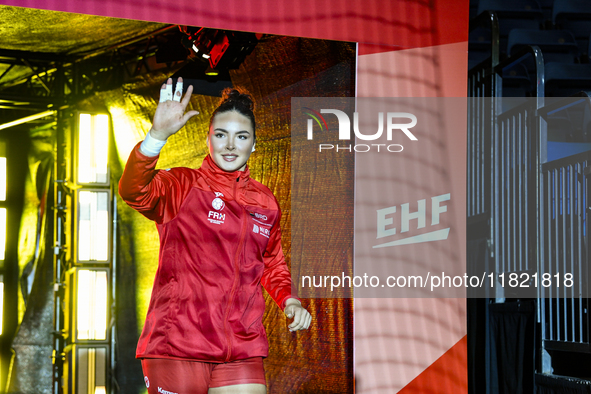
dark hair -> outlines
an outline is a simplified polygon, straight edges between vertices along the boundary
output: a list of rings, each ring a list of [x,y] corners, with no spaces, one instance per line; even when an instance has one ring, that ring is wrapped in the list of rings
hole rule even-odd
[[[234,88],[225,88],[222,92],[222,97],[217,107],[212,114],[210,120],[210,128],[214,118],[217,114],[231,111],[235,111],[249,118],[252,124],[253,132],[253,139],[256,140],[256,123],[254,114],[255,106],[254,100],[250,94],[246,89],[239,87]]]

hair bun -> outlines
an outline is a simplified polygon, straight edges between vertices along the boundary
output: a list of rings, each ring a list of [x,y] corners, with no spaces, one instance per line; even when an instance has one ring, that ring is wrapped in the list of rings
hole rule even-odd
[[[242,88],[239,87],[235,88],[225,88],[222,92],[222,97],[219,106],[226,103],[230,104],[234,104],[245,107],[254,112],[255,106],[254,100],[248,91]]]
[[[222,96],[218,106],[213,112],[210,119],[210,129],[214,118],[217,114],[231,111],[235,111],[246,117],[251,121],[254,139],[256,140],[256,121],[254,113],[255,103],[253,98],[248,91],[240,87],[233,88],[227,88],[222,91]]]

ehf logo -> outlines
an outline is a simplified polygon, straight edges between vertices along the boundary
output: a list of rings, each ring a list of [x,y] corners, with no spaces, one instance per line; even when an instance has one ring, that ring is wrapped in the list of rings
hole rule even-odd
[[[303,113],[309,117],[307,120],[307,140],[313,140],[314,136],[314,127],[319,128],[321,132],[329,130],[326,120],[321,114],[331,114],[337,116],[338,126],[338,139],[344,142],[357,139],[363,141],[375,141],[381,138],[385,132],[387,141],[391,142],[396,132],[402,132],[410,141],[418,141],[417,137],[409,130],[416,126],[418,121],[414,114],[405,112],[379,112],[377,115],[378,120],[377,131],[373,130],[360,130],[359,123],[359,112],[353,112],[353,125],[351,125],[351,121],[348,114],[343,111],[335,109],[320,109],[320,112],[308,107],[303,107]],[[361,153],[365,152],[374,151],[401,152],[403,148],[402,144],[366,143],[349,145],[319,144],[319,153],[328,150],[355,152]]]
[[[399,207],[393,206],[377,210],[377,234],[376,239],[387,238],[398,235],[403,237],[373,246],[373,248],[380,248],[436,241],[447,239],[450,231],[450,227],[441,228],[440,223],[440,216],[449,210],[445,202],[451,200],[451,193],[446,193],[441,195],[430,197],[430,214],[428,214],[427,205],[427,199],[421,199],[416,202],[417,210],[413,212],[410,203],[403,203]]]

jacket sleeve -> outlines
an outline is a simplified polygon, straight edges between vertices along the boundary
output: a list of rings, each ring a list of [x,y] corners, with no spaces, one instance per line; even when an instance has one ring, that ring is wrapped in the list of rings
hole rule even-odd
[[[291,274],[287,267],[281,244],[280,213],[275,224],[272,228],[267,247],[263,256],[265,266],[261,280],[261,284],[274,300],[281,309],[285,310],[285,301],[290,298],[297,298],[296,290],[292,286]]]
[[[169,221],[175,217],[184,199],[190,190],[193,181],[182,169],[160,170],[155,169],[159,156],[151,157],[143,155],[139,149],[141,143],[138,143],[132,151],[127,162],[122,176],[119,182],[119,193],[123,200],[130,206],[148,218],[160,224]]]

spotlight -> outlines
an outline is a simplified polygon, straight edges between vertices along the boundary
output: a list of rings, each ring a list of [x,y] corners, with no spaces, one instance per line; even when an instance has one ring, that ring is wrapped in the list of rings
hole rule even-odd
[[[205,75],[210,76],[215,76],[219,75],[219,71],[215,69],[210,66],[205,70]]]
[[[185,48],[192,50],[192,57],[199,54],[203,59],[209,59],[211,50],[213,49],[219,37],[222,33],[219,30],[199,28],[188,26],[179,26],[181,32],[185,34],[181,41]]]
[[[223,33],[217,35],[216,39],[217,39],[213,47],[210,51],[211,56],[208,58],[211,67],[213,68],[217,67],[222,58],[230,46],[229,40],[227,35]]]
[[[186,35],[181,40],[185,48],[192,51],[191,58],[205,59],[209,62],[209,66],[213,69],[236,69],[254,49],[262,35],[258,35],[253,33],[249,33],[210,29],[192,27],[188,26],[180,26],[180,31]]]
[[[230,77],[229,70],[212,69],[206,62],[196,60],[189,61],[186,65],[171,76],[175,85],[177,77],[182,77],[184,82],[183,88],[185,92],[189,85],[192,85],[194,94],[220,97],[221,92],[224,88],[233,86]]]
[[[244,61],[246,57],[252,53],[258,42],[260,36],[253,33],[236,32],[232,31],[226,31],[223,36],[218,41],[210,53],[211,55],[210,64],[212,68],[221,69],[237,69]]]

